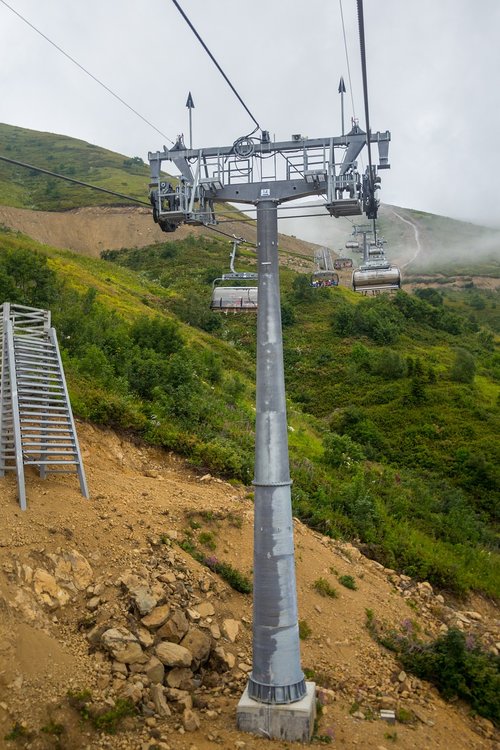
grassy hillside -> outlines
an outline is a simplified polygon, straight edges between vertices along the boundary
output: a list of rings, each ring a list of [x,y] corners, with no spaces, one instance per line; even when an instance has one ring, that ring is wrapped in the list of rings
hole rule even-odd
[[[422,252],[404,271],[404,280],[430,272],[448,277],[458,274],[467,275],[488,275],[500,279],[500,233],[486,228],[419,211],[390,206],[382,206],[379,217],[379,232],[388,241],[387,250],[388,256],[401,262],[413,257],[416,245],[413,227],[400,219],[395,212],[418,228]],[[1,155],[37,166],[143,200],[147,200],[149,168],[139,157],[121,155],[79,140],[55,134],[39,132],[0,123]],[[59,211],[84,206],[119,204],[126,201],[0,161],[0,205],[39,210]],[[325,215],[325,219],[306,219],[308,230],[318,221],[318,234],[313,240],[341,254],[345,253],[345,242],[350,239],[352,224],[346,220],[331,220]],[[301,224],[283,222],[281,229],[300,235]],[[241,232],[241,224],[225,226],[227,232]]]
[[[126,194],[141,200],[147,200],[149,169],[139,157],[127,157],[70,137],[0,124],[1,155],[108,189]],[[120,199],[20,167],[0,161],[0,204],[36,210],[63,210],[84,206],[116,204]]]
[[[403,249],[408,246],[416,248],[414,230],[398,217],[405,219],[417,227],[422,252],[405,269],[404,275],[406,279],[419,274],[441,274],[446,277],[458,275],[475,276],[484,275],[500,279],[500,231],[425,212],[390,206],[384,206],[380,213],[379,226],[380,232],[388,242],[388,253],[400,257]]]
[[[356,539],[370,555],[389,565],[459,594],[473,588],[498,597],[500,584],[495,532],[498,521],[498,402],[500,387],[500,358],[494,347],[499,325],[494,300],[479,293],[472,309],[468,297],[450,299],[434,292],[367,300],[342,289],[312,290],[306,277],[285,268],[282,273],[286,373],[288,393],[294,512],[323,533]],[[108,252],[105,260],[95,260],[41,246],[18,234],[5,232],[0,235],[0,296],[13,302],[51,308],[63,350],[74,408],[81,417],[133,432],[152,443],[183,453],[194,465],[250,485],[253,463],[255,317],[220,316],[208,310],[211,282],[227,265],[227,242],[190,239],[159,244],[146,249]],[[248,250],[239,265],[251,269],[254,259]]]

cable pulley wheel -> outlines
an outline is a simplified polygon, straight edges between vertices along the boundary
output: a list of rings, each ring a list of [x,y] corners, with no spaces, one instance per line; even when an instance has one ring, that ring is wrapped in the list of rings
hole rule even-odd
[[[252,156],[254,152],[255,147],[253,141],[249,138],[245,136],[238,139],[234,142],[233,147],[234,153],[238,156],[242,158],[248,158]]]

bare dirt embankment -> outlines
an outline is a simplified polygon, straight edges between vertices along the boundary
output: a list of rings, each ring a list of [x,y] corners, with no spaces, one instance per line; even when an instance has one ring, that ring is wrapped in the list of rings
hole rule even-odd
[[[180,548],[178,542],[188,536],[198,549],[250,576],[252,567],[253,504],[249,490],[195,472],[173,455],[133,443],[111,432],[79,423],[79,432],[92,500],[81,498],[75,476],[51,476],[43,481],[30,472],[27,480],[28,510],[22,513],[17,505],[14,475],[0,479],[2,518],[0,540],[0,748],[54,749],[187,750],[263,750],[299,746],[237,733],[234,714],[251,666],[251,596],[234,592],[221,577]],[[465,704],[445,704],[431,686],[404,673],[391,654],[373,641],[366,628],[366,608],[396,628],[404,621],[433,636],[455,623],[487,644],[499,641],[497,611],[480,599],[461,604],[461,612],[448,599],[363,557],[355,547],[323,537],[295,520],[295,533],[299,616],[310,632],[302,642],[302,666],[313,671],[324,707],[317,732],[332,739],[334,747],[356,750],[497,750],[500,746],[491,723],[471,716]],[[98,718],[115,711],[120,695],[134,701],[138,715],[122,719],[114,736],[93,728]],[[92,700],[80,713],[68,703],[67,692],[91,691]],[[165,642],[184,659],[183,666],[172,665],[157,646]],[[337,590],[337,598],[322,597],[313,585],[321,577]],[[380,708],[394,708],[402,720],[393,726],[379,718]],[[352,576],[357,589],[347,589],[337,581],[342,574]],[[17,725],[18,738],[4,741]]]
[[[103,250],[139,247],[144,247],[151,244],[183,239],[191,234],[223,239],[220,235],[205,227],[180,225],[174,233],[163,233],[153,220],[150,209],[137,207],[87,207],[64,212],[31,211],[31,210],[0,206],[0,224],[21,232],[42,243],[98,258]],[[315,245],[281,233],[279,237],[280,250],[287,254],[287,264],[300,270],[308,270],[312,268],[312,262],[307,262],[307,257],[313,258]],[[252,243],[257,242],[255,222],[229,222],[217,227],[230,235],[234,234]],[[294,256],[306,256],[306,261],[301,257]]]

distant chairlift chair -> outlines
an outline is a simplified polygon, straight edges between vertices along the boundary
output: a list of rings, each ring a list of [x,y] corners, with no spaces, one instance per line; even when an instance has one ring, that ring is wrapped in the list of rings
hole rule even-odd
[[[336,270],[340,270],[346,268],[352,268],[353,266],[352,258],[340,257],[334,260],[334,267]]]
[[[251,272],[236,272],[234,266],[237,248],[242,241],[242,238],[235,238],[230,256],[230,273],[224,274],[214,280],[210,307],[212,311],[229,312],[256,312],[258,304],[258,285],[238,284],[238,282],[258,281],[258,274]],[[227,285],[221,284],[218,282],[233,282]]]
[[[332,260],[330,250],[325,247],[316,250],[314,259],[316,268],[311,277],[311,286],[316,288],[321,287],[325,287],[338,286],[339,282],[339,276],[334,270],[334,264]]]

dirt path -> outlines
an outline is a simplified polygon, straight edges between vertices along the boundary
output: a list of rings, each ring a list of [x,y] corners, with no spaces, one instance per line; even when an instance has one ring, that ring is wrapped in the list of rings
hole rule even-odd
[[[413,222],[403,217],[392,208],[390,209],[391,213],[404,223],[412,227],[414,234],[415,239],[416,249],[413,255],[409,260],[402,264],[401,263],[401,268],[404,268],[411,264],[418,257],[422,250],[421,246],[420,241],[419,231],[417,225]]]

